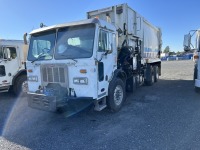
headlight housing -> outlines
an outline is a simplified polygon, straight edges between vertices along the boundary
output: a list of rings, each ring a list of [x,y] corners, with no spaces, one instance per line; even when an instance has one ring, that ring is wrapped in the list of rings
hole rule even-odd
[[[88,83],[88,78],[80,77],[76,77],[78,78],[73,78],[73,83],[76,84],[83,85],[87,85]]]

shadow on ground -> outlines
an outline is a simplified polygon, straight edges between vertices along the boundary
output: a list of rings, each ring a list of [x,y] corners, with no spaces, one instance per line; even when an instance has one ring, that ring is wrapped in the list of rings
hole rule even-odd
[[[107,109],[101,112],[95,112],[91,106],[76,114],[70,117],[66,117],[66,114],[57,114],[35,110],[28,107],[25,98],[20,98],[16,101],[8,94],[0,94],[0,97],[3,96],[0,100],[0,107],[2,103],[9,103],[11,105],[5,104],[4,110],[0,109],[0,113],[3,114],[3,119],[1,116],[1,121],[5,123],[2,135],[6,140],[31,149],[113,149],[132,149],[130,148],[143,149],[147,148],[152,149],[181,148],[194,139],[197,138],[200,131],[200,122],[198,121],[200,116],[200,95],[194,92],[193,81],[189,80],[159,80],[159,82],[150,87],[144,86],[138,88],[137,91],[132,94],[128,93],[128,97],[122,109],[117,113],[110,113]],[[184,136],[190,136],[190,140],[184,140]],[[198,142],[193,143],[194,147],[198,145]],[[17,102],[13,108],[14,101]],[[9,98],[8,102],[5,100]]]

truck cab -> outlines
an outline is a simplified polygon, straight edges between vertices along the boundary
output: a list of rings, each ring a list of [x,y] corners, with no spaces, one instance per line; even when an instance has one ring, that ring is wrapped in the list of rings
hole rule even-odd
[[[27,48],[25,48],[23,41],[19,40],[0,40],[0,92],[8,92],[10,88],[13,88],[13,90],[15,94],[19,94],[20,91],[21,93],[22,87],[22,83],[25,82],[26,78],[25,60],[25,56],[26,57],[24,53],[27,53]]]
[[[200,30],[191,30],[189,33],[184,36],[184,41],[183,43],[184,49],[186,52],[191,51],[193,51],[194,55],[193,53],[194,69],[194,73],[193,77],[194,81],[194,87],[196,92],[200,92]],[[195,42],[196,42],[194,47],[192,44],[192,39],[193,35],[195,35],[196,32]],[[191,44],[192,45],[192,49],[191,46]]]
[[[194,54],[193,59],[195,63],[194,74],[195,85],[195,89],[198,93],[200,90],[200,30],[197,31],[196,42],[196,50]]]
[[[42,110],[44,101],[51,101],[56,102],[45,109],[51,110],[55,110],[55,108],[62,104],[63,99],[66,101],[73,99],[101,99],[107,95],[109,82],[112,79],[114,71],[117,67],[116,30],[114,26],[102,20],[100,20],[95,18],[77,22],[42,28],[31,32],[31,37],[27,61],[29,90],[28,94],[31,98],[28,98],[30,107],[38,107],[38,99],[43,99],[45,100],[40,102]]]

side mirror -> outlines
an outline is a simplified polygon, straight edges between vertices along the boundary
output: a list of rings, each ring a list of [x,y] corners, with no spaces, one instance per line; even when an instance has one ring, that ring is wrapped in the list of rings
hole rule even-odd
[[[187,35],[184,35],[184,40],[183,45],[184,47],[184,51],[190,51],[191,49],[190,44],[191,46],[191,37],[193,37],[189,34],[185,34]]]
[[[8,61],[11,61],[11,56],[10,49],[8,48],[4,48],[4,52],[3,50],[4,55],[4,59]]]
[[[105,55],[110,54],[113,52],[113,44],[110,44],[109,48],[108,49],[107,51],[106,49]]]
[[[114,50],[106,50],[105,55],[111,54],[113,51]]]
[[[27,45],[28,44],[27,37],[27,33],[25,33],[23,37],[24,41],[24,44]]]

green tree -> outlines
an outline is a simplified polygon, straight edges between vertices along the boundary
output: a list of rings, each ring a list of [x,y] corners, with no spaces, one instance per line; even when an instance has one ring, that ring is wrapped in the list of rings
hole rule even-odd
[[[176,54],[179,55],[182,53],[178,51]]]
[[[177,54],[173,51],[174,52],[169,52],[169,56],[172,56]]]
[[[170,47],[168,46],[167,45],[163,52],[165,53],[169,53],[170,51]]]

